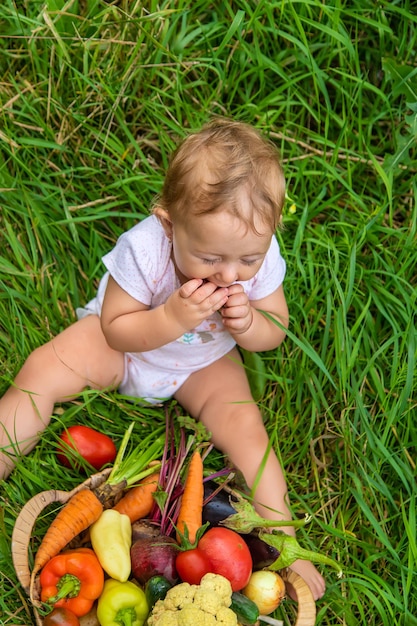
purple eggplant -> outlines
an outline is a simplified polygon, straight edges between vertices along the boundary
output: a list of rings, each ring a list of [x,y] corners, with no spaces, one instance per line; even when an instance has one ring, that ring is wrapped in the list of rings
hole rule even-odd
[[[213,481],[206,481],[204,484],[204,503],[202,515],[203,517],[203,524],[209,522],[211,526],[218,526],[219,522],[236,513],[230,501],[232,498],[226,491],[222,489],[213,498],[212,495],[218,488],[218,484]]]
[[[242,535],[249,548],[252,557],[254,570],[258,570],[268,568],[272,563],[278,559],[280,552],[275,548],[262,541],[256,534],[252,533],[247,535]]]

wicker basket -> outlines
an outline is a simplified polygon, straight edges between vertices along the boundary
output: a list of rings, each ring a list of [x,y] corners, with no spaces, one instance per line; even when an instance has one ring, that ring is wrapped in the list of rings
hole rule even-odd
[[[85,488],[95,489],[106,480],[110,469],[98,474],[95,474],[71,491],[48,490],[40,493],[31,498],[22,509],[16,520],[12,536],[12,557],[15,570],[19,581],[31,601],[37,626],[43,626],[43,621],[37,609],[40,607],[40,591],[38,577],[33,577],[30,570],[28,559],[28,550],[34,526],[38,517],[49,504],[56,503],[65,503],[76,493]],[[302,578],[291,571],[280,573],[286,582],[287,588],[291,587],[298,599],[298,611],[295,626],[314,626],[316,615],[316,606],[310,590]],[[96,626],[98,622],[93,614],[80,618],[81,626]]]

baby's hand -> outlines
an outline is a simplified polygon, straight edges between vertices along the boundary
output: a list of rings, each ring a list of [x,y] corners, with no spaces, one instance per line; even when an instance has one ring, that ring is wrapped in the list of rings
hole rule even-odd
[[[181,326],[184,332],[196,327],[215,312],[219,310],[226,302],[228,297],[228,288],[219,288],[212,283],[208,282],[203,283],[202,279],[192,279],[184,284],[175,292],[170,296],[165,304],[165,308],[168,316],[174,321]]]
[[[228,289],[228,298],[221,311],[224,325],[229,331],[232,334],[240,334],[246,332],[252,324],[253,317],[253,313],[251,305],[247,295],[240,284],[233,284]]]

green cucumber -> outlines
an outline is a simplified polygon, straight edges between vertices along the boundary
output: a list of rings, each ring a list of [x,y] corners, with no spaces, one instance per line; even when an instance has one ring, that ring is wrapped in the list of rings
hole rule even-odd
[[[173,586],[164,576],[160,575],[155,575],[146,582],[145,589],[145,593],[149,608],[151,609],[156,603],[159,600],[164,600],[167,593],[169,589]]]
[[[233,592],[232,597],[232,602],[230,607],[236,614],[240,623],[246,626],[251,626],[249,625],[255,624],[258,619],[259,615],[259,610],[256,604],[251,600],[241,593],[237,592]]]

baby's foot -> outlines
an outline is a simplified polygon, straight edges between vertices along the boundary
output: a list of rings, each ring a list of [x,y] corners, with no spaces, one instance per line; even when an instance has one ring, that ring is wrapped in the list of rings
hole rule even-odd
[[[291,569],[301,577],[302,577],[310,589],[315,601],[319,599],[324,595],[326,587],[324,579],[313,564],[311,561],[298,559],[292,564],[290,569]],[[294,600],[298,599],[290,593]]]

